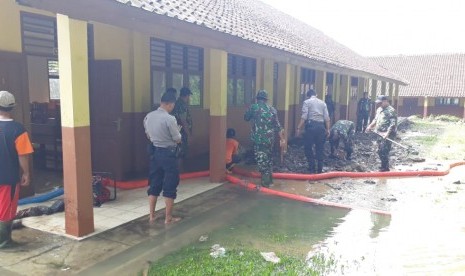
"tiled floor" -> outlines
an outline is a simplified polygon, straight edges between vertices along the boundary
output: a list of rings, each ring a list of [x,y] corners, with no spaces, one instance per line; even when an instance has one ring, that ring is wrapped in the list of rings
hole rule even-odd
[[[32,228],[43,231],[68,237],[73,239],[80,240],[90,237],[149,214],[148,201],[146,192],[146,188],[142,188],[131,190],[118,190],[116,201],[108,202],[99,207],[94,207],[94,219],[95,231],[90,235],[78,238],[65,234],[65,227],[64,212],[46,216],[32,217],[23,219],[23,225]],[[209,183],[208,177],[195,179],[183,180],[178,188],[178,195],[176,203],[219,186],[220,184]],[[164,201],[161,200],[157,203],[156,210],[159,210],[165,207]],[[41,205],[51,205],[46,202]],[[31,207],[32,205],[21,207],[24,208]]]

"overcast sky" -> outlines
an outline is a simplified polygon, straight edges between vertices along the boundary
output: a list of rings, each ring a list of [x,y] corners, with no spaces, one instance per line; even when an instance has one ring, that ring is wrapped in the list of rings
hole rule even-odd
[[[439,53],[465,53],[465,0],[386,0],[382,1],[376,0],[261,0],[290,15],[297,18],[318,29],[339,42],[347,46],[356,52],[364,56],[385,55]]]

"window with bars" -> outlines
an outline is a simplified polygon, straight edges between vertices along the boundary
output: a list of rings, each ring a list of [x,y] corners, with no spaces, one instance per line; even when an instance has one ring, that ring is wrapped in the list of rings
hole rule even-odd
[[[182,87],[188,87],[193,94],[190,99],[190,105],[199,107],[202,103],[203,91],[203,49],[197,47],[179,44],[167,41],[152,38],[150,43],[151,59],[152,93],[153,103],[156,104],[160,103],[161,97],[167,88],[173,87],[179,92]]]
[[[49,90],[49,95],[51,100],[59,100],[60,98],[60,92],[59,77],[59,73],[58,60],[51,60],[51,59],[47,61],[48,69]]]
[[[251,58],[236,55],[228,54],[228,85],[227,89],[228,99],[228,105],[237,106],[248,104],[252,103],[256,84],[256,60]]]
[[[459,98],[450,98],[446,97],[448,98],[436,98],[435,100],[435,104],[438,105],[447,105],[458,106],[459,104]]]
[[[21,12],[21,31],[23,52],[27,54],[50,57],[58,57],[57,42],[57,32],[56,19],[54,18],[25,12]]]
[[[301,68],[301,86],[300,90],[301,94],[301,101],[304,101],[306,98],[306,94],[308,90],[313,89],[314,89],[316,74],[315,70],[314,70],[307,68]]]

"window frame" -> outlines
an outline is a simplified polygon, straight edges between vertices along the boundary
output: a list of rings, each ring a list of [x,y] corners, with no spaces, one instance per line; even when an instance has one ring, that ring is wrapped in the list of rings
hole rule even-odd
[[[155,101],[155,96],[160,96],[165,93],[167,88],[173,87],[174,77],[175,74],[181,74],[183,78],[181,87],[188,87],[192,90],[190,86],[190,76],[199,76],[199,102],[195,104],[190,103],[190,107],[195,108],[202,108],[204,103],[204,49],[199,47],[173,42],[152,37],[150,40],[150,73],[151,87],[150,91],[151,95],[151,104],[156,105],[160,103]],[[182,47],[182,68],[173,68],[172,63],[171,50],[173,46],[178,47]],[[154,90],[154,72],[160,72],[164,73],[165,91],[159,91],[160,95]],[[164,45],[163,61],[164,66],[154,64],[156,60],[154,55],[153,55],[156,50],[153,42],[163,43]],[[190,68],[189,57],[189,48],[198,51],[198,70],[194,70]],[[180,88],[176,88],[178,91],[178,96]]]
[[[257,85],[256,81],[257,75],[257,60],[253,58],[248,57],[234,54],[228,54],[227,65],[227,103],[228,107],[232,107],[245,106],[253,103],[255,92]],[[239,96],[238,89],[237,91],[239,81],[243,81],[244,92],[243,97],[243,103],[238,103]],[[230,84],[232,80],[232,91],[229,90]],[[240,64],[242,68],[238,69],[236,65]],[[230,92],[232,92],[232,101],[230,101]]]
[[[456,97],[436,97],[435,100],[435,105],[438,106],[460,106],[460,98]],[[448,103],[445,103],[446,102]]]
[[[60,79],[59,72],[59,67],[56,68],[58,68],[57,70],[57,74],[55,75],[50,74],[50,62],[56,62],[58,66],[59,66],[59,63],[58,58],[47,58],[47,70],[48,80],[49,86],[48,84],[49,91],[48,95],[49,97],[49,101],[60,101],[61,99],[61,90],[59,85],[58,88],[58,93],[59,97],[57,98],[52,98],[51,96],[51,92],[50,79],[55,79],[59,80]]]

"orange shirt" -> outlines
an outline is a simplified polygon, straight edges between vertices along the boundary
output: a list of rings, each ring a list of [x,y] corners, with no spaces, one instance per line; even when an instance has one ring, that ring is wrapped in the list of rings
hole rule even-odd
[[[239,145],[238,141],[232,138],[227,138],[226,143],[226,163],[228,163],[232,162],[232,156],[233,154],[237,154]]]

